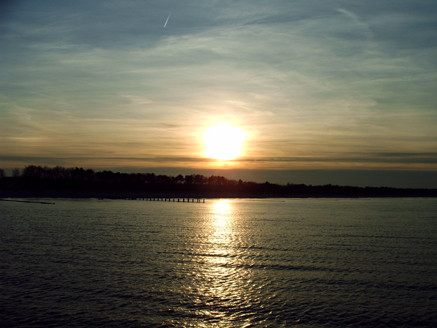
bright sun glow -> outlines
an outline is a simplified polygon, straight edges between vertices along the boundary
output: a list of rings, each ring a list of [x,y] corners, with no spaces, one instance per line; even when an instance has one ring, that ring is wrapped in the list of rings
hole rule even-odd
[[[227,160],[234,159],[239,156],[240,156],[242,148],[242,143],[246,135],[246,133],[242,129],[224,124],[212,127],[203,135],[206,151],[205,155],[210,158],[222,160]]]

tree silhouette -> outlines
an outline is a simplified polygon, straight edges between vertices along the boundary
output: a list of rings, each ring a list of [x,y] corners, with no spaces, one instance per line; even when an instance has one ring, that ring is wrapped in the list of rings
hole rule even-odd
[[[179,184],[183,184],[185,180],[183,176],[180,174],[174,178],[175,183]]]
[[[18,180],[13,183],[15,189],[45,191],[50,190],[54,191],[95,192],[134,192],[175,194],[186,193],[206,197],[403,197],[407,196],[422,197],[426,196],[437,197],[437,189],[400,189],[384,187],[364,187],[341,186],[328,184],[323,186],[316,186],[301,184],[289,184],[283,185],[266,182],[258,183],[251,181],[233,180],[220,176],[214,176],[206,177],[200,174],[170,176],[162,175],[157,176],[153,173],[123,173],[104,170],[97,173],[91,169],[77,168],[65,168],[61,166],[52,167],[29,165],[21,171],[17,168],[13,170],[13,178]],[[7,190],[10,185],[7,178],[0,183],[0,189]],[[6,174],[4,170],[0,168],[0,177],[5,178]]]
[[[192,175],[186,175],[185,178],[185,183],[186,185],[190,185],[194,183],[194,176]]]

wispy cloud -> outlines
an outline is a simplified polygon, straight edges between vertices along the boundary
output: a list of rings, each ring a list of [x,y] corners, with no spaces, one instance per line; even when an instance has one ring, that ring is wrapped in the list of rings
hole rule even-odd
[[[41,158],[62,158],[70,153],[76,158],[91,156],[110,158],[115,162],[119,158],[152,158],[160,165],[173,165],[174,158],[185,159],[184,164],[205,163],[200,135],[215,121],[229,121],[244,128],[250,134],[246,141],[245,158],[262,158],[252,164],[261,167],[271,161],[276,168],[290,169],[304,157],[311,163],[332,163],[337,157],[345,164],[359,161],[360,165],[399,162],[405,167],[422,163],[428,167],[434,166],[433,157],[413,155],[418,153],[429,154],[437,147],[435,85],[437,81],[437,44],[434,37],[436,25],[433,13],[437,8],[433,2],[405,1],[395,4],[343,2],[319,1],[311,3],[300,1],[239,2],[151,1],[123,3],[112,1],[37,3],[26,0],[22,6],[11,5],[0,25],[1,58],[0,115],[0,151],[5,157],[24,158],[29,154]],[[414,154],[398,157],[377,155],[383,153]],[[352,160],[343,154],[360,153]],[[277,158],[291,158],[281,162]]]

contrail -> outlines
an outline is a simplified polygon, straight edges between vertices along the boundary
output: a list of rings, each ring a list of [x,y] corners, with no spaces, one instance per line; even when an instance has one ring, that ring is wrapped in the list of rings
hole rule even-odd
[[[165,28],[167,24],[171,14],[171,11],[170,14],[169,14],[165,23],[163,27],[164,28]]]

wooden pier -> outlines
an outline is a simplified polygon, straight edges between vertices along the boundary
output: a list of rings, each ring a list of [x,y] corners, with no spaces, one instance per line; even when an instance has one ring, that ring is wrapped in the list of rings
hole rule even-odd
[[[186,202],[191,203],[189,202],[196,203],[205,203],[205,199],[203,198],[196,198],[188,197],[190,198],[184,197],[136,197],[126,198],[129,200],[133,200],[152,201],[159,201],[178,202]]]

